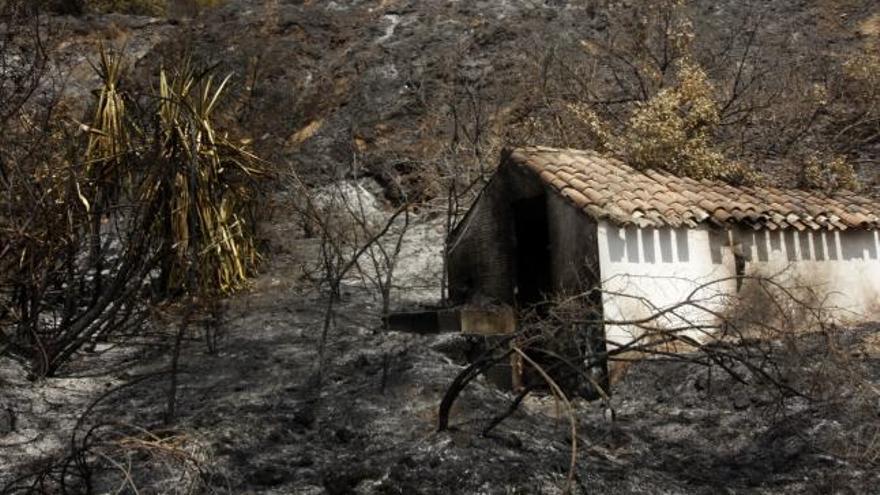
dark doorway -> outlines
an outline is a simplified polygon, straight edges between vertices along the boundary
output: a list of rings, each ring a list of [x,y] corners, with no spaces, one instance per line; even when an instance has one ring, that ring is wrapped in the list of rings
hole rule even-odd
[[[546,201],[544,195],[517,201],[513,203],[514,222],[516,241],[516,303],[522,308],[535,305],[544,301],[551,285],[551,271]]]

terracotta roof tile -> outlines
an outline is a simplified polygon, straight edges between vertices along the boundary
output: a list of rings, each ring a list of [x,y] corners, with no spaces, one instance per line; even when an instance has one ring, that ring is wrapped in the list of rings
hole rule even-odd
[[[593,151],[565,150],[541,147],[511,149],[508,161],[533,171],[543,181],[580,209],[595,218],[606,218],[621,224],[636,224],[646,226],[693,226],[701,222],[709,222],[716,225],[737,224],[772,230],[791,228],[799,230],[814,229],[880,228],[880,206],[873,200],[845,191],[834,196],[799,190],[786,190],[770,187],[736,187],[718,182],[679,177],[660,170],[639,171],[616,159],[604,157]]]

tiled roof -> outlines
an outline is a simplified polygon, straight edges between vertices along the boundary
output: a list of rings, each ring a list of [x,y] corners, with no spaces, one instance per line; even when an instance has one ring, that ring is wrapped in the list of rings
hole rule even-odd
[[[822,193],[766,187],[735,187],[719,182],[681,177],[659,170],[637,170],[616,159],[605,157],[592,151],[538,147],[512,149],[508,155],[508,162],[529,169],[579,209],[598,219],[607,219],[619,224],[635,224],[641,226],[694,226],[705,221],[719,226],[734,224],[774,230],[789,228],[800,230],[813,229],[872,229],[880,227],[880,208],[874,200],[845,191],[831,196]]]

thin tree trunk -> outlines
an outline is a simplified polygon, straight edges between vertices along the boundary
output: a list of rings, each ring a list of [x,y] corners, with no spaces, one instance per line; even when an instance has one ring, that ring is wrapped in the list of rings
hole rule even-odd
[[[165,425],[169,425],[174,421],[176,414],[176,402],[178,382],[179,359],[182,345],[183,338],[188,327],[192,312],[192,303],[186,311],[177,333],[175,339],[170,372],[171,373],[164,421]]]

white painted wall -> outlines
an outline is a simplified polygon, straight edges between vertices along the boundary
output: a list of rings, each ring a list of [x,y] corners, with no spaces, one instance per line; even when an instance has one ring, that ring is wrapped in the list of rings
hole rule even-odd
[[[728,301],[727,295],[735,292],[736,282],[732,280],[712,284],[698,291],[698,286],[735,275],[732,252],[714,249],[716,255],[713,260],[712,239],[709,229],[704,226],[690,229],[619,227],[606,221],[599,221],[597,235],[603,292],[603,308],[606,325],[606,339],[610,348],[628,343],[643,332],[637,326],[611,323],[642,319],[681,302],[696,290],[693,299],[714,310],[724,308]],[[667,328],[715,323],[715,318],[706,312],[691,306],[682,308],[646,325],[655,325]],[[694,338],[702,335],[698,329],[689,332]]]
[[[824,307],[840,322],[854,322],[880,320],[880,232],[874,231],[788,231],[757,231],[740,229],[731,232],[734,245],[747,259],[745,270],[747,275],[772,277],[786,286],[806,286],[815,290]]]
[[[880,320],[880,232],[870,231],[816,232],[734,230],[730,232],[713,230],[705,226],[681,229],[621,227],[601,220],[596,227],[602,284],[604,316],[607,321],[606,334],[610,347],[627,343],[643,332],[634,325],[612,323],[636,320],[684,301],[696,289],[692,299],[711,311],[705,311],[694,307],[684,307],[650,324],[671,328],[691,325],[714,324],[718,321],[710,312],[727,308],[737,291],[736,279],[732,279],[697,289],[703,284],[736,276],[734,250],[746,258],[745,275],[770,276],[784,285],[806,285],[816,290],[826,306],[833,306],[835,318],[845,321]],[[699,329],[687,332],[695,338],[704,334]]]

